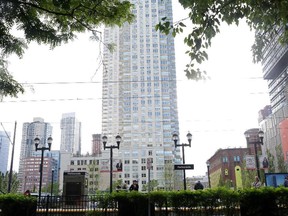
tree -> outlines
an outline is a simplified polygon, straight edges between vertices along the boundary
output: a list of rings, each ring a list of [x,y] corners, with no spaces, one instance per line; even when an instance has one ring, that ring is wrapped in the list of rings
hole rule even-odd
[[[287,172],[287,165],[285,164],[283,150],[282,151],[282,146],[283,145],[279,144],[275,147],[276,152],[276,156],[278,160],[277,166],[278,172]]]
[[[173,165],[172,163],[168,163],[164,165],[164,180],[165,178],[164,186],[166,191],[170,191],[174,189],[175,182],[174,169]],[[177,180],[179,180],[178,178]]]
[[[0,172],[0,194],[4,193],[8,193],[9,174],[8,170],[5,174]],[[17,193],[18,188],[19,184],[18,176],[16,172],[13,172],[12,175],[11,189],[10,192],[13,193]]]
[[[5,96],[10,96],[15,97],[20,93],[24,92],[23,87],[17,82],[13,78],[7,71],[7,65],[4,60],[7,55],[14,54],[22,57],[26,48],[30,42],[34,41],[40,44],[45,44],[49,45],[53,48],[76,38],[76,33],[84,32],[88,30],[92,32],[95,38],[100,38],[96,35],[100,33],[95,29],[103,24],[106,25],[116,25],[120,26],[125,22],[131,22],[134,17],[131,11],[132,5],[128,0],[98,0],[94,1],[86,0],[64,0],[42,1],[32,0],[28,1],[16,0],[6,0],[0,2],[0,49],[1,53],[0,62],[0,93]],[[19,31],[24,35],[19,37]]]
[[[268,168],[268,172],[270,173],[274,173],[275,171],[275,165],[274,163],[275,159],[274,155],[270,152],[271,151],[267,149],[266,152],[269,164]]]
[[[184,43],[188,46],[189,50],[185,52],[190,56],[190,61],[186,66],[185,72],[188,79],[192,79],[197,80],[206,79],[207,75],[205,71],[201,71],[198,67],[203,61],[208,60],[207,50],[211,45],[212,40],[220,31],[220,27],[221,23],[234,24],[238,25],[240,20],[244,19],[250,28],[255,30],[255,41],[252,46],[253,62],[258,62],[262,60],[264,52],[263,47],[269,43],[270,39],[281,32],[279,39],[279,42],[284,43],[288,43],[288,29],[286,25],[288,22],[288,4],[286,0],[271,1],[269,0],[256,0],[252,1],[248,0],[241,0],[243,1],[233,0],[226,1],[220,0],[179,0],[180,4],[189,11],[188,17],[174,23],[164,17],[160,23],[155,28],[166,34],[172,33],[173,37],[184,32],[183,30],[187,25],[186,21],[189,20],[192,24],[192,30],[184,39]],[[277,27],[284,27],[283,29]]]

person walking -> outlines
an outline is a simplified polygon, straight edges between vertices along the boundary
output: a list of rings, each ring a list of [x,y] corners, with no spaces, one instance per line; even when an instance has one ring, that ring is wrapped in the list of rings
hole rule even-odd
[[[129,191],[138,191],[139,190],[139,186],[137,181],[135,180],[133,180],[133,184],[130,186]]]
[[[31,196],[30,190],[27,190],[24,192],[24,196]]]
[[[253,187],[256,188],[260,188],[261,187],[261,183],[259,177],[257,176],[255,176],[255,180],[252,184]]]
[[[286,176],[284,180],[284,185],[283,183],[284,187],[288,187],[288,176]]]
[[[199,181],[195,184],[194,189],[195,190],[203,190],[204,188],[203,184]]]

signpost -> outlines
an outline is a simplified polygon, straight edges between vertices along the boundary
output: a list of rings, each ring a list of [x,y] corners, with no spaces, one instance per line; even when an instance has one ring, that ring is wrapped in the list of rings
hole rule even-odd
[[[194,164],[176,164],[175,166],[174,164],[174,169],[177,170],[181,170],[192,169],[193,171],[194,167]]]

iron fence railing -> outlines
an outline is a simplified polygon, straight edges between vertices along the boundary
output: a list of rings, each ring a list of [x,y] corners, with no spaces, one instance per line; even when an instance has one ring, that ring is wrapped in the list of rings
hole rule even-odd
[[[81,196],[51,196],[43,196],[37,200],[37,216],[47,215],[51,215],[55,216],[60,215],[74,215],[72,216],[80,215],[96,215],[96,213],[92,214],[92,212],[99,212],[107,213],[105,215],[114,216],[112,215],[117,215],[118,209],[118,205],[116,201],[110,200],[108,204],[105,198],[105,195],[95,195],[89,196],[91,195]]]

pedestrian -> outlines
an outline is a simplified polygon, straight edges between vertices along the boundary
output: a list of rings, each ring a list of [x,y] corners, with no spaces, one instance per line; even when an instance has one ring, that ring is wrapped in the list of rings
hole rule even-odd
[[[267,158],[265,156],[262,163],[264,169],[267,168],[268,168],[269,164],[269,162]]]
[[[199,181],[195,184],[194,189],[195,190],[203,190],[204,188],[203,184]]]
[[[30,196],[31,195],[30,190],[26,190],[24,193],[24,196]]]
[[[257,176],[255,176],[255,180],[252,184],[253,187],[256,188],[260,188],[261,187],[261,183],[259,177]]]
[[[116,165],[117,172],[118,171],[122,171],[122,162],[120,159]]]
[[[288,187],[288,176],[286,176],[284,180],[284,185],[283,183],[284,187]]]
[[[135,180],[133,180],[133,184],[130,186],[129,191],[138,191],[139,190],[139,186],[137,181]]]

